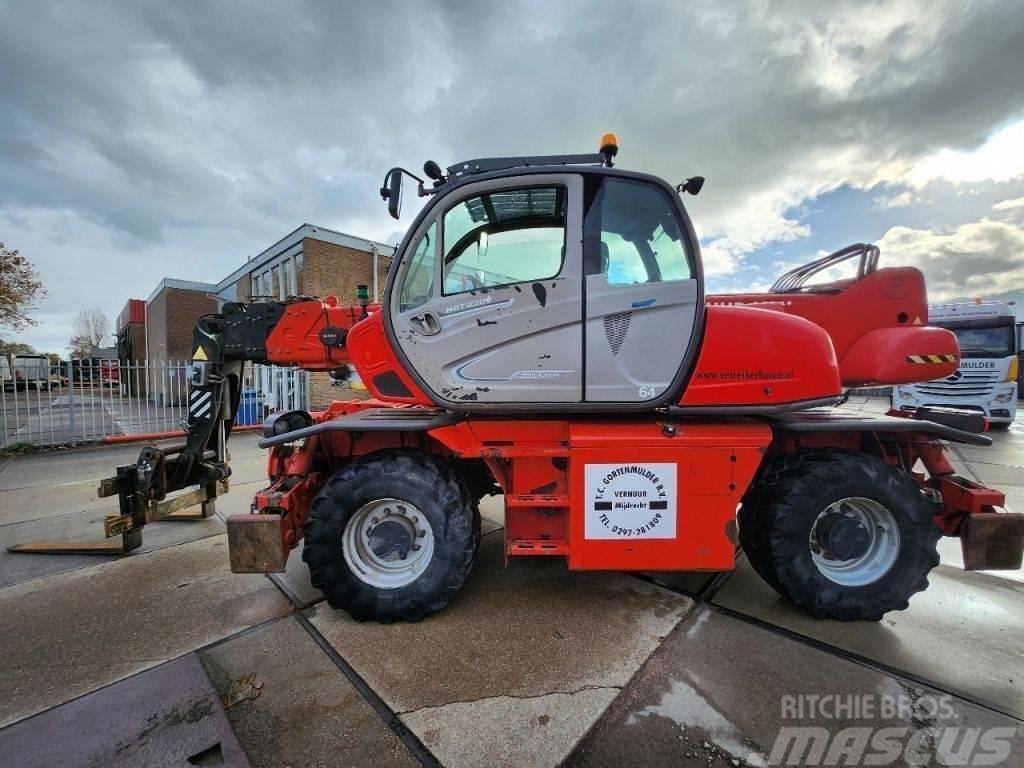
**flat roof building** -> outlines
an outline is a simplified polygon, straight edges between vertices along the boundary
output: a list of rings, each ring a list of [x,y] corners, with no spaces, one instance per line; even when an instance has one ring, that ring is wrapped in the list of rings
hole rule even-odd
[[[395,250],[392,246],[319,226],[303,224],[243,264],[216,284],[171,278],[164,278],[145,302],[145,354],[140,356],[137,341],[133,346],[136,355],[157,363],[164,361],[186,361],[191,357],[192,331],[196,320],[203,314],[216,312],[224,301],[246,301],[252,298],[284,299],[290,296],[337,296],[342,302],[356,299],[356,285],[369,285],[372,300],[378,300]],[[303,398],[310,408],[323,408],[338,394],[326,373],[312,373],[304,380],[309,382]],[[127,317],[134,317],[126,306]]]

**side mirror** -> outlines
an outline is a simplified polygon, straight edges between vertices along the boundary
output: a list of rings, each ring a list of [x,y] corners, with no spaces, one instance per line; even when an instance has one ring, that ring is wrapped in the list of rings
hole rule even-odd
[[[395,219],[399,219],[401,206],[402,184],[402,172],[398,170],[391,171],[388,187],[388,193],[387,197],[389,214]]]
[[[423,180],[400,167],[394,167],[388,171],[385,176],[383,185],[379,191],[382,199],[387,201],[389,213],[393,218],[398,219],[400,214],[402,190],[402,175],[406,174],[419,183],[420,197],[428,193],[423,190]]]
[[[695,196],[700,192],[705,182],[705,178],[701,176],[696,176],[688,179],[677,186],[676,189],[679,193],[688,193]]]

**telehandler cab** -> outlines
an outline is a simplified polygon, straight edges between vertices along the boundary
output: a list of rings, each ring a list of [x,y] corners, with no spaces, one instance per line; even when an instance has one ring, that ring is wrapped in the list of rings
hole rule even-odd
[[[957,369],[958,345],[952,332],[929,326],[923,275],[913,267],[878,268],[878,248],[857,244],[786,274],[766,294],[705,295],[699,245],[680,195],[700,191],[700,177],[674,187],[659,178],[612,167],[617,141],[609,134],[595,155],[492,158],[423,168],[430,182],[392,168],[381,191],[397,219],[404,176],[411,176],[428,199],[396,252],[380,304],[371,304],[362,286],[358,304],[342,307],[333,297],[228,303],[196,324],[187,443],[167,450],[152,447],[101,485],[101,495],[119,495],[121,513],[107,519],[107,534],[123,536],[126,550],[139,545],[141,526],[167,509],[169,492],[198,485],[189,501],[212,498],[229,475],[226,443],[238,405],[242,365],[248,360],[327,372],[353,365],[374,399],[332,403],[325,412],[276,412],[263,425],[270,486],[257,494],[250,513],[227,519],[232,570],[243,573],[280,571],[301,539],[312,582],[330,602],[358,619],[418,620],[445,607],[473,566],[480,538],[479,499],[486,494],[504,494],[506,557],[563,556],[570,569],[726,571],[734,567],[738,546],[770,586],[818,617],[877,620],[926,587],[940,535],[959,536],[968,568],[1018,568],[1024,546],[1024,515],[1003,511],[1004,495],[956,475],[943,441],[989,445],[984,419],[969,411],[919,408],[913,416],[862,418],[834,409],[848,387],[901,384],[949,376]],[[855,265],[849,278],[820,282],[827,269]]]

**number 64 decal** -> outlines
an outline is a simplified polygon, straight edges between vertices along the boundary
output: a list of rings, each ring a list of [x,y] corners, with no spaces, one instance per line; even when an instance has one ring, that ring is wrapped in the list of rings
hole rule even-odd
[[[641,386],[638,392],[640,400],[646,400],[653,399],[656,395],[655,386]]]

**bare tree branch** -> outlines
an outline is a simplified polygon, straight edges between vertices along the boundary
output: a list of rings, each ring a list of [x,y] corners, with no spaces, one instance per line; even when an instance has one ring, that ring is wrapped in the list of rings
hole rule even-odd
[[[110,322],[102,310],[95,309],[83,310],[76,316],[72,326],[73,334],[69,342],[69,346],[72,358],[83,358],[90,357],[93,347],[102,347],[110,331]]]

